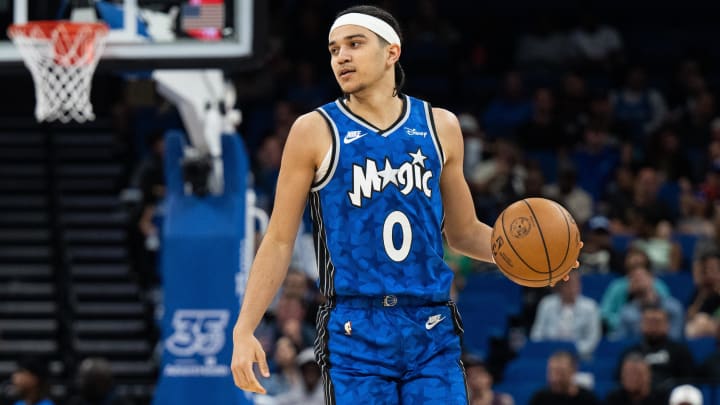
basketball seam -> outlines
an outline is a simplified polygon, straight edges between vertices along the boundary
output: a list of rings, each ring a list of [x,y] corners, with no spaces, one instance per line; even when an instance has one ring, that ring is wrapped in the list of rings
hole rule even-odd
[[[543,233],[541,227],[532,207],[529,202],[525,199],[521,200],[526,204],[532,216],[535,221],[540,236],[542,241],[548,266],[548,284],[552,284],[552,275],[553,271],[549,255]]]
[[[524,260],[524,259],[515,248],[512,243],[508,235],[507,234],[505,226],[504,217],[505,212],[503,211],[501,218],[501,227],[506,240],[507,240],[508,244],[515,254],[515,255],[526,267],[534,272],[543,275],[547,273],[542,271],[537,270],[532,266]],[[527,280],[530,281],[542,281],[540,280]],[[544,244],[544,239],[543,242]]]
[[[559,265],[553,270],[559,270],[561,266],[567,259],[569,251],[571,237],[571,233],[568,219],[564,212],[564,208],[557,203],[558,202],[553,202],[556,208],[560,213],[564,220],[566,225],[567,235],[568,235],[567,240],[566,250],[562,259]]]

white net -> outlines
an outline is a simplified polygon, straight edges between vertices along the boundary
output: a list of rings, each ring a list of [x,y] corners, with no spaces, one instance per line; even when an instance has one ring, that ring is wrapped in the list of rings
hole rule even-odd
[[[96,23],[49,22],[32,22],[26,24],[10,26],[8,33],[19,50],[27,67],[30,71],[34,80],[36,101],[35,116],[38,121],[52,121],[57,120],[65,124],[73,120],[80,123],[95,119],[90,99],[92,77],[103,50],[108,32],[107,25]]]

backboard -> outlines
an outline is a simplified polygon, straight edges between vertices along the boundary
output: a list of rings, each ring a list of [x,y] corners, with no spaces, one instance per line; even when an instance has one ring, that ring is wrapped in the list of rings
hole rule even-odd
[[[40,20],[71,19],[77,21],[103,20],[111,29],[107,44],[98,68],[143,69],[166,68],[201,68],[224,67],[236,68],[244,63],[252,62],[267,26],[263,1],[246,0],[16,0],[0,0],[0,66],[22,63],[20,54],[6,34],[9,24]]]

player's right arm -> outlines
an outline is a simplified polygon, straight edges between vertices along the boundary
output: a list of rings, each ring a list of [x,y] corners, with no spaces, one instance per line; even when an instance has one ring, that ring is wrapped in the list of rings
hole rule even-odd
[[[319,113],[314,112],[302,116],[292,125],[284,150],[277,184],[272,216],[251,268],[241,310],[233,331],[233,354],[231,367],[235,384],[241,389],[265,394],[265,389],[260,385],[253,371],[253,363],[258,363],[261,373],[268,378],[269,374],[265,353],[259,342],[254,336],[254,331],[278,290],[287,273],[297,232],[306,203],[308,193],[314,178],[315,169],[330,146],[329,130]],[[322,136],[323,132],[329,135]]]

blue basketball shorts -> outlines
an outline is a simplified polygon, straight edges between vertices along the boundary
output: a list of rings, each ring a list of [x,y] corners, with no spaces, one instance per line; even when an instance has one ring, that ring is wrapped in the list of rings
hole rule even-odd
[[[318,314],[318,336],[315,347],[317,359],[321,367],[326,400],[326,404],[410,404],[414,405],[441,404],[468,404],[465,374],[461,359],[462,324],[455,304],[451,302],[412,304],[413,298],[388,296],[376,298],[355,298],[337,297],[321,308]]]

